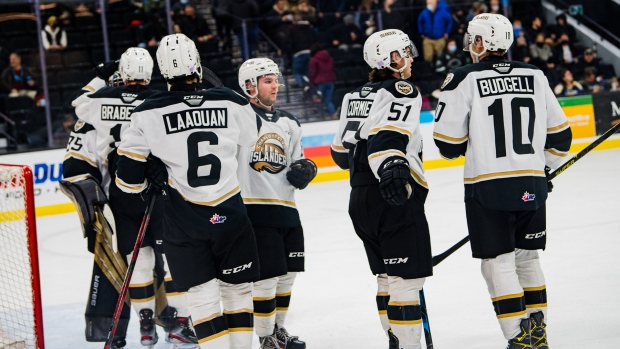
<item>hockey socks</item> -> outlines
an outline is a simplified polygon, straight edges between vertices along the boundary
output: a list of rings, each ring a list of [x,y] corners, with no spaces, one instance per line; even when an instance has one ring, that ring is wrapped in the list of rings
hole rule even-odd
[[[230,334],[230,349],[242,349],[251,348],[253,331],[253,314],[252,291],[252,283],[230,284],[220,281],[220,287],[223,307]]]
[[[392,332],[398,339],[400,347],[407,349],[420,348],[420,342],[422,330],[422,325],[420,305],[419,292],[424,284],[425,278],[415,279],[404,279],[400,277],[388,276],[389,293],[390,297],[387,309],[387,314]]]

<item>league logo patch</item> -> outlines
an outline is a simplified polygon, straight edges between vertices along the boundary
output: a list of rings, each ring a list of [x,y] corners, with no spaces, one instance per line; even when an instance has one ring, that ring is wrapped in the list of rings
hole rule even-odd
[[[85,125],[85,121],[84,121],[80,119],[77,119],[79,120],[75,123],[74,127],[74,131],[78,131]]]
[[[535,194],[531,194],[526,191],[522,197],[522,200],[525,202],[534,201],[535,199]]]
[[[216,213],[216,214],[212,215],[214,216],[210,219],[210,222],[213,224],[224,223],[225,219],[226,221],[226,216],[221,216]]]
[[[405,95],[408,95],[412,93],[413,91],[413,86],[410,84],[404,81],[398,81],[395,86],[397,91]]]
[[[440,89],[444,89],[445,86],[451,82],[454,76],[454,74],[453,73],[449,73],[446,77],[446,78],[442,84]]]

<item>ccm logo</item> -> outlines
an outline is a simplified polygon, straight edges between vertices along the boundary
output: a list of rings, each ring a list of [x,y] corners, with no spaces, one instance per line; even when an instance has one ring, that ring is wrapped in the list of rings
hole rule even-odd
[[[404,258],[400,258],[384,259],[384,264],[396,264],[405,263],[408,261],[408,257]]]
[[[546,231],[544,231],[534,234],[527,234],[525,235],[525,239],[536,239],[542,237],[546,235]]]
[[[243,265],[230,269],[225,269],[221,272],[224,274],[232,274],[240,272],[247,269],[251,268],[252,262],[249,263],[244,265]]]
[[[291,252],[288,257],[304,257],[304,252]]]

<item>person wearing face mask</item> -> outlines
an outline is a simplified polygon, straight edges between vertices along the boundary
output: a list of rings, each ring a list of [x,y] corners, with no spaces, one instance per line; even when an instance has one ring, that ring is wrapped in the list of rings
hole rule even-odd
[[[453,22],[449,7],[443,1],[431,0],[426,0],[427,6],[420,14],[418,18],[418,30],[423,40],[423,53],[425,61],[432,63],[435,56],[443,51],[452,28]]]
[[[50,16],[47,21],[47,24],[44,29],[41,33],[43,46],[45,50],[64,50],[67,46],[67,36],[65,30],[59,27],[57,17],[55,16]]]
[[[503,10],[501,6],[500,5],[500,1],[498,0],[491,0],[489,4],[489,13],[494,14],[502,14],[503,12]]]
[[[567,33],[562,33],[559,38],[558,43],[554,48],[554,56],[558,58],[559,63],[565,67],[570,68],[572,67],[575,61],[576,56],[574,48]]]
[[[470,57],[463,51],[458,49],[457,42],[453,39],[449,39],[446,46],[445,50],[440,53],[436,61],[436,66],[435,71],[440,74],[445,75],[452,72],[456,69],[472,62]]]
[[[552,63],[551,59],[553,56],[553,52],[551,48],[545,41],[545,37],[544,33],[540,33],[536,36],[535,43],[530,47],[531,63],[544,71],[545,71],[549,68],[549,64]]]

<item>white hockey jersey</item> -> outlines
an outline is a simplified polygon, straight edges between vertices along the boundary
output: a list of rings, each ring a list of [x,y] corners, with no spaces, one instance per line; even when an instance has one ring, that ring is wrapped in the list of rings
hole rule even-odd
[[[116,181],[117,186],[126,192],[137,193],[145,189],[147,183],[144,174],[147,157],[151,154],[162,160],[167,169],[171,200],[176,200],[179,211],[197,210],[194,206],[217,207],[240,192],[240,186],[237,175],[238,162],[237,157],[238,146],[246,148],[256,143],[257,137],[257,126],[256,115],[245,98],[229,89],[224,87],[198,91],[170,91],[148,99],[133,111],[131,125],[124,133],[118,152],[119,160]],[[239,197],[240,208],[235,204],[231,206],[231,212],[247,216]]]
[[[542,71],[531,65],[519,62],[509,62],[500,57],[490,56],[479,63],[457,69],[454,73],[448,75],[442,87],[434,124],[434,139],[443,157],[452,159],[465,154],[464,180],[466,188],[466,197],[474,197],[487,207],[504,210],[527,210],[539,208],[547,198],[545,165],[554,168],[561,164],[570,147],[572,136],[568,122]]]
[[[345,95],[342,106],[338,131],[331,146],[332,156],[337,164],[342,168],[351,170],[351,184],[355,185],[355,175],[366,172],[372,172],[374,179],[378,183],[380,166],[390,157],[401,157],[408,161],[413,180],[422,187],[428,189],[428,185],[425,179],[422,164],[423,144],[419,126],[421,103],[421,97],[416,87],[406,80],[398,79],[390,79],[375,83],[368,83]]]
[[[301,224],[295,202],[294,193],[295,188],[288,182],[286,175],[292,162],[304,158],[301,142],[301,125],[294,116],[285,111],[279,111],[271,112],[259,107],[252,105],[258,119],[258,139],[255,144],[240,150],[238,175],[241,183],[241,194],[247,210],[248,216],[254,225],[278,227],[293,227]]]
[[[63,164],[63,177],[66,178],[86,174],[90,174],[101,183],[102,179],[102,172],[107,170],[107,166],[100,161],[96,153],[96,132],[93,126],[87,123],[82,120],[78,120],[75,125],[73,130],[70,135],[66,149]]]

